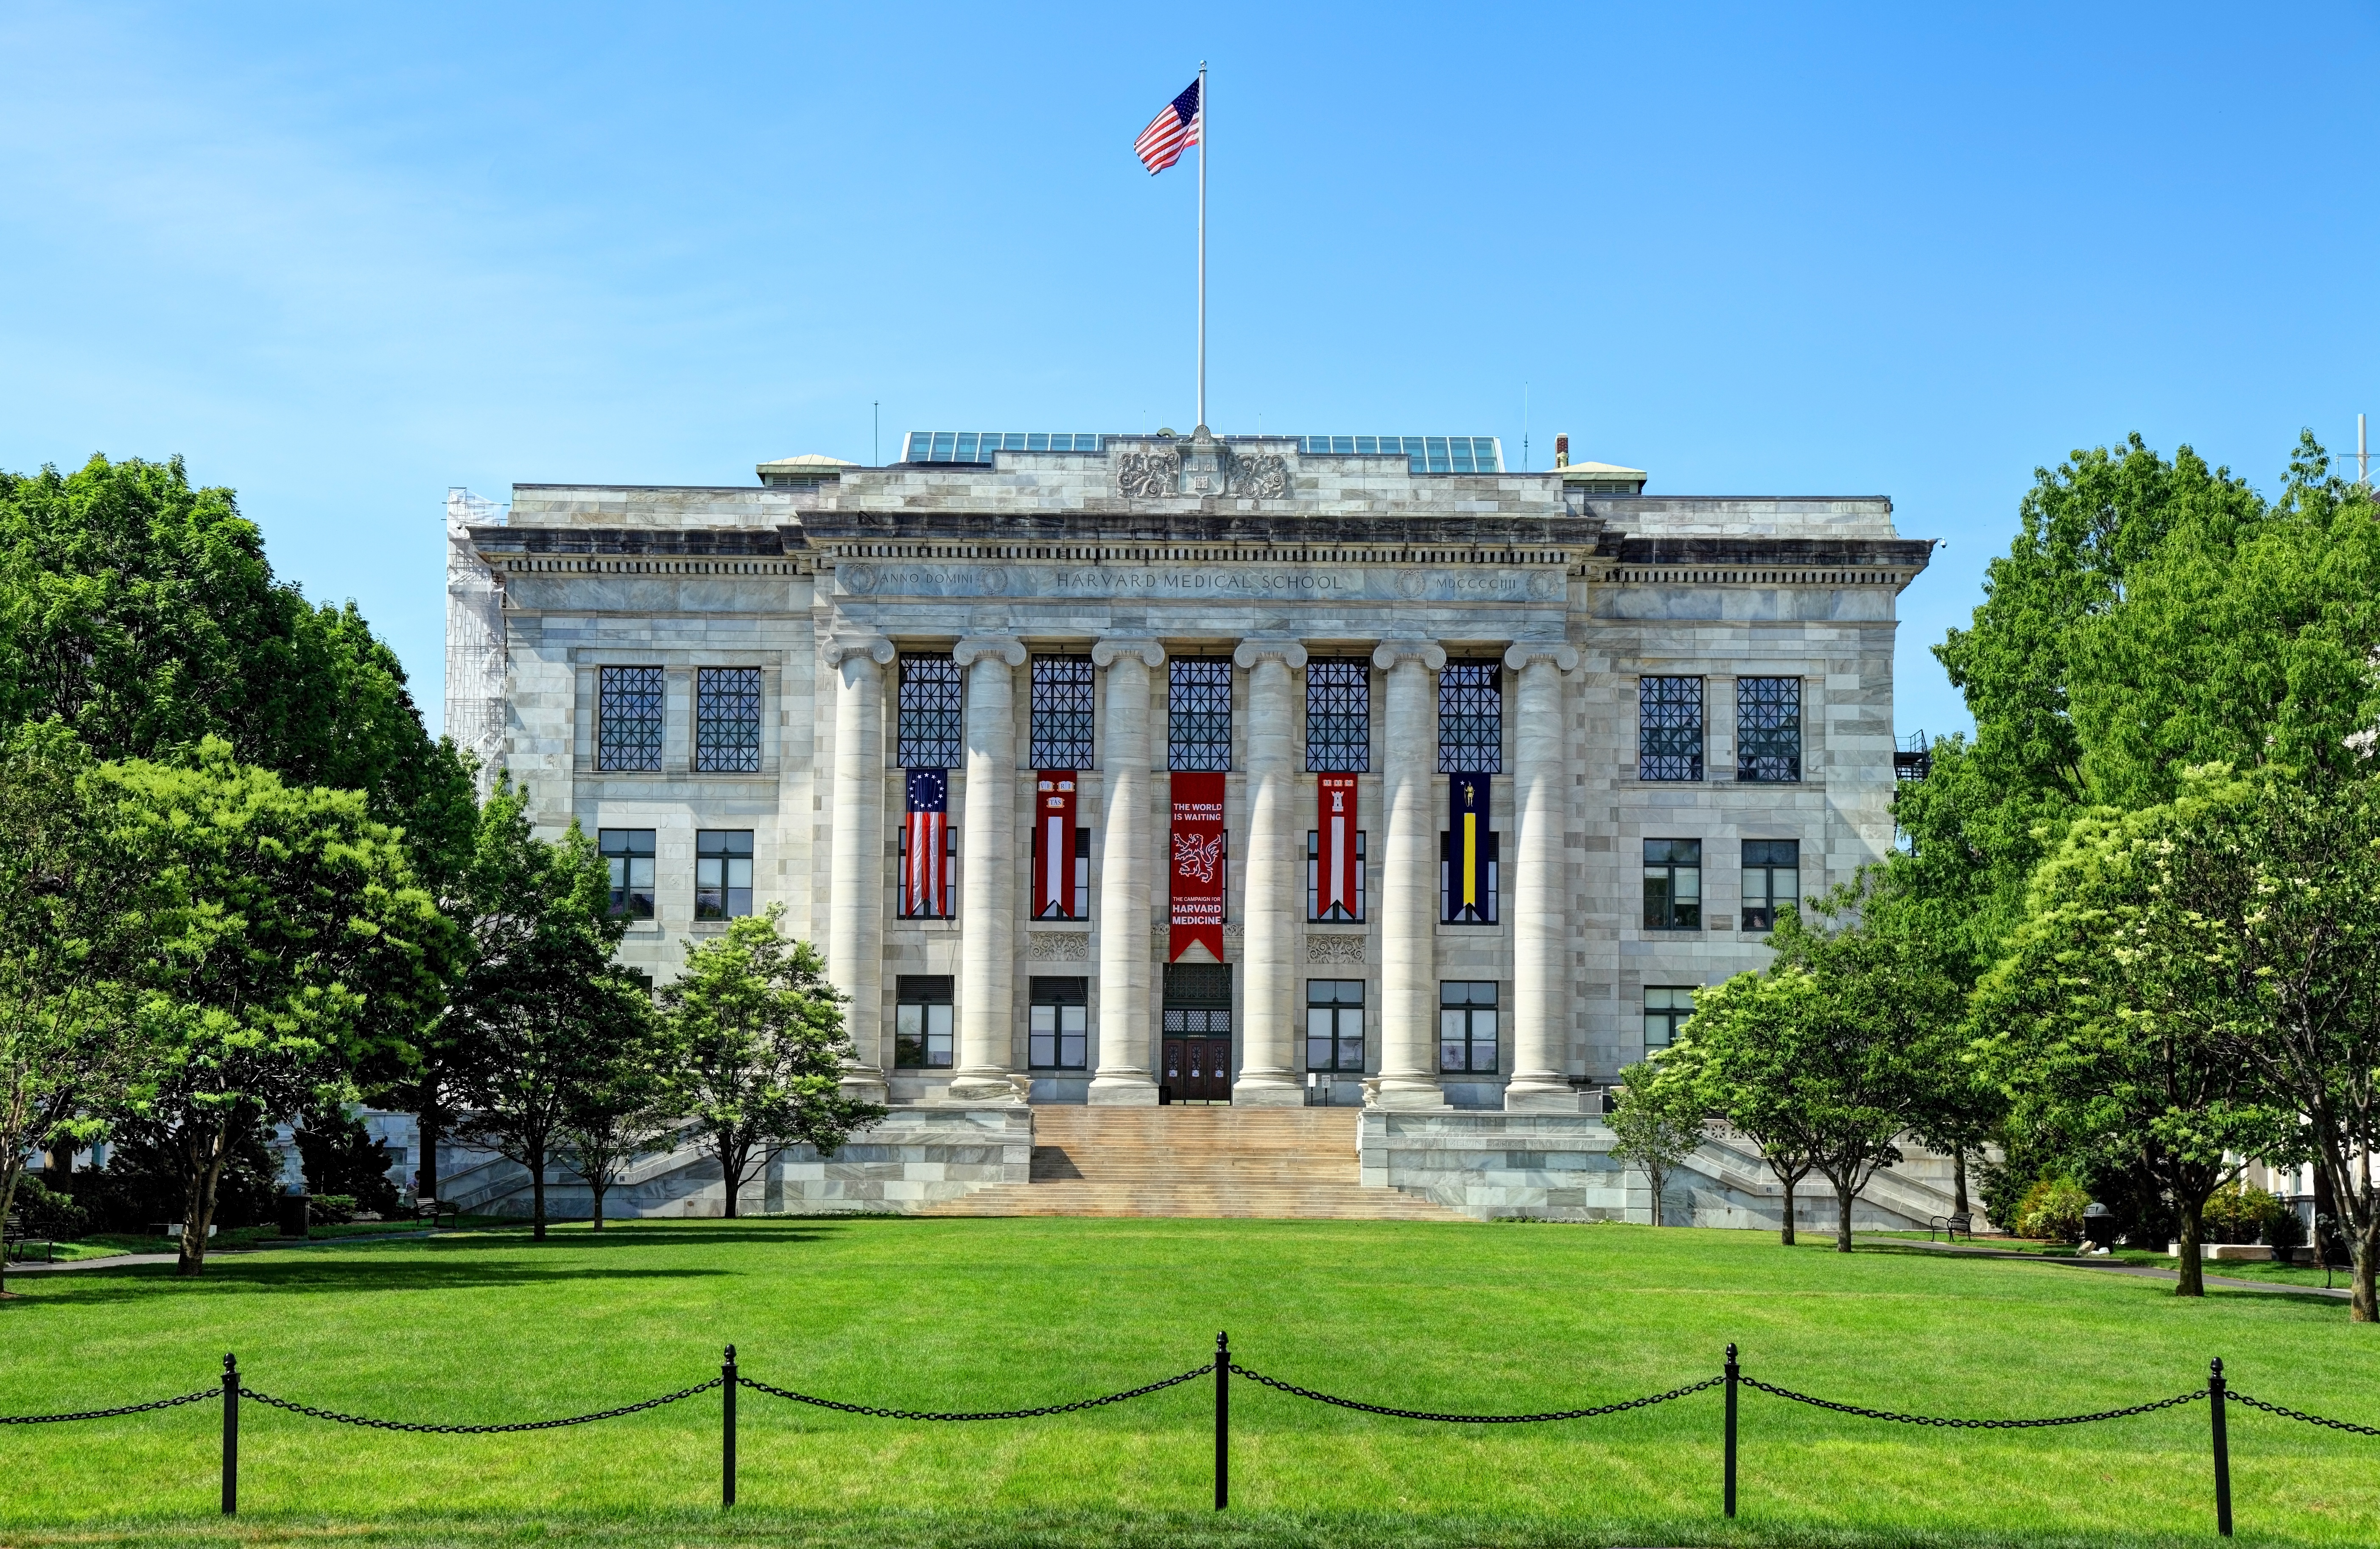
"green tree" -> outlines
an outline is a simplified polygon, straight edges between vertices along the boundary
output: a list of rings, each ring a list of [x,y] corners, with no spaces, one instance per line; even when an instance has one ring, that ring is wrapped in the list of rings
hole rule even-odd
[[[592,1230],[602,1230],[606,1195],[637,1159],[674,1144],[684,1128],[680,1052],[668,1025],[654,1014],[639,985],[636,1035],[610,1049],[607,1061],[580,1084],[565,1114],[556,1144],[559,1155],[589,1187],[592,1197]]]
[[[1609,1120],[1614,1137],[1609,1155],[1617,1161],[1634,1164],[1645,1173],[1652,1195],[1652,1225],[1661,1226],[1666,1183],[1671,1172],[1694,1154],[1706,1139],[1705,1110],[1699,1095],[1689,1084],[1657,1083],[1658,1066],[1647,1060],[1622,1069],[1621,1103]]]
[[[0,749],[0,1216],[12,1209],[28,1149],[57,1141],[95,1139],[103,1126],[90,1110],[96,1094],[128,1076],[124,981],[140,877],[119,847],[110,842],[112,793],[91,779],[91,761],[71,732],[55,721],[17,728]]]
[[[806,1144],[829,1156],[854,1131],[880,1120],[888,1110],[844,1095],[838,1083],[843,1062],[852,1053],[836,993],[825,979],[821,960],[809,943],[788,941],[782,933],[783,906],[773,904],[765,914],[735,920],[725,934],[698,944],[687,942],[684,970],[659,996],[683,1053],[683,1101],[722,1168],[727,1217],[737,1216],[743,1188],[788,1146]]]
[[[388,1026],[418,1020],[434,1001],[445,923],[412,879],[396,834],[370,818],[362,793],[286,784],[272,772],[237,762],[227,744],[208,737],[184,767],[130,760],[96,771],[117,809],[109,837],[150,878],[141,921],[147,962],[137,982],[140,1075],[115,1098],[120,1107],[167,1129],[177,1140],[186,1212],[178,1273],[200,1274],[219,1174],[241,1130],[351,1095],[353,1074]]]
[[[2255,877],[2252,854],[2237,841],[2239,820],[2256,805],[2252,787],[2220,770],[2200,772],[2174,802],[2135,813],[2097,812],[2078,820],[2034,882],[2025,924],[1976,997],[1987,1064],[2013,1100],[2016,1120],[2048,1135],[2085,1171],[2131,1165],[2155,1180],[2180,1217],[2181,1296],[2202,1295],[2202,1216],[2207,1197],[2237,1172],[2243,1155],[2282,1159],[2295,1147],[2296,1118],[2269,1101],[2239,1048],[2260,1031],[2255,968],[2240,929]]]

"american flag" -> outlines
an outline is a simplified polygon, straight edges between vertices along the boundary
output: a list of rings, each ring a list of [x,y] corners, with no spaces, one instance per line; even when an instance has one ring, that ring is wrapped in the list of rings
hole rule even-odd
[[[947,771],[937,768],[913,768],[906,770],[905,863],[902,915],[905,917],[946,917],[951,914],[951,869],[946,853],[948,841]]]
[[[1153,175],[1172,165],[1187,148],[1200,143],[1203,116],[1199,81],[1195,81],[1163,108],[1135,139],[1135,151]]]

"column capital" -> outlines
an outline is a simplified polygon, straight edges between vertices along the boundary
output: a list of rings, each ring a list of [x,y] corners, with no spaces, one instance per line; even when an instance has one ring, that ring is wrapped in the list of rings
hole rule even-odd
[[[1153,638],[1143,636],[1117,636],[1099,639],[1091,648],[1091,660],[1096,666],[1108,668],[1124,657],[1136,657],[1151,670],[1163,666],[1166,657],[1163,647]]]
[[[892,642],[884,635],[872,634],[841,635],[831,637],[820,648],[827,666],[839,666],[845,658],[856,655],[865,655],[880,665],[889,665],[893,661],[897,653]]]
[[[1428,671],[1435,672],[1444,669],[1448,659],[1446,650],[1435,641],[1415,639],[1399,639],[1381,642],[1372,654],[1373,666],[1384,671],[1390,670],[1404,661],[1417,660]]]
[[[1305,669],[1308,660],[1308,652],[1304,645],[1294,640],[1265,638],[1245,639],[1235,649],[1232,658],[1235,665],[1243,670],[1252,670],[1262,660],[1277,659],[1293,671]]]
[[[1021,641],[1014,635],[965,636],[957,642],[952,653],[956,665],[965,669],[984,657],[997,657],[1012,668],[1023,666],[1028,653]]]
[[[1506,667],[1518,672],[1536,661],[1551,661],[1561,673],[1575,671],[1583,659],[1575,646],[1564,641],[1540,640],[1516,642],[1507,648],[1503,660]]]

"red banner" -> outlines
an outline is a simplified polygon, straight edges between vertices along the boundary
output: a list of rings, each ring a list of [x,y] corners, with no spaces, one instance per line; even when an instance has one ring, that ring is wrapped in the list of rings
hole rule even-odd
[[[1171,775],[1170,883],[1170,939],[1168,962],[1177,961],[1193,942],[1205,945],[1219,962],[1224,960],[1222,930],[1225,909],[1226,866],[1224,815],[1225,774],[1219,772],[1177,772]]]
[[[1346,773],[1324,773],[1318,776],[1318,851],[1316,914],[1318,919],[1354,921],[1361,918],[1358,884],[1358,836],[1357,776]]]
[[[1075,911],[1076,770],[1039,770],[1037,781],[1032,903],[1033,918],[1074,918]]]

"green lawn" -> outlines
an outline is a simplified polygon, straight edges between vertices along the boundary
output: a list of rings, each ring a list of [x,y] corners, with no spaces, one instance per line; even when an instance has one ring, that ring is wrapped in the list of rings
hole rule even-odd
[[[1750,1375],[1856,1404],[1972,1416],[2051,1415],[2125,1405],[2196,1387],[2218,1353],[2240,1389],[2322,1414],[2380,1423],[2380,1328],[2350,1326],[2338,1301],[2242,1291],[2183,1302],[2155,1281],[1884,1247],[1847,1257],[1750,1233],[1614,1227],[868,1218],[563,1228],[542,1246],[512,1230],[228,1257],[194,1286],[151,1268],[22,1277],[0,1313],[7,1413],[100,1406],[200,1389],[235,1349],[250,1386],[315,1405],[427,1422],[530,1419],[612,1406],[704,1380],[733,1339],[749,1376],[856,1402],[934,1409],[1024,1408],[1137,1385],[1206,1361],[1220,1326],[1247,1367],[1388,1405],[1503,1411],[1606,1403],[1710,1375],[1733,1338]],[[521,1436],[442,1437],[354,1430],[245,1405],[239,1543],[2203,1543],[2214,1537],[2205,1406],[2070,1430],[1973,1434],[1855,1421],[1745,1393],[1741,1520],[1730,1531],[1718,1516],[1720,1405],[1716,1392],[1612,1419],[1531,1427],[1426,1425],[1330,1410],[1234,1383],[1232,1512],[1211,1512],[1211,1385],[1201,1380],[1140,1401],[1062,1418],[941,1426],[843,1416],[744,1394],[738,1511],[719,1518],[717,1395],[598,1425]],[[215,1537],[217,1407],[211,1403],[116,1421],[1,1430],[0,1544],[162,1543]],[[2380,1444],[2233,1410],[2234,1484],[2242,1542],[2380,1543]]]

